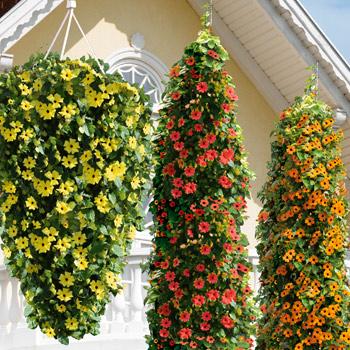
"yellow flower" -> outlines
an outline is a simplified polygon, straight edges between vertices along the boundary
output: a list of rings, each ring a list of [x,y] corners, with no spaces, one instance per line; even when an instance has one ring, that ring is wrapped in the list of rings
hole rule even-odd
[[[123,162],[116,161],[116,162],[107,167],[105,171],[105,176],[108,181],[115,181],[115,180],[118,176],[121,180],[122,179],[126,172],[126,164]]]
[[[7,247],[6,246],[2,248],[5,258],[9,259],[10,258],[12,253],[11,254],[11,250]]]
[[[29,181],[33,179],[34,173],[30,170],[25,170],[27,171],[23,171],[22,174],[23,179],[28,180],[29,180]]]
[[[105,275],[105,279],[108,286],[114,289],[115,289],[119,286],[117,286],[117,282],[121,280],[120,279],[117,275],[117,274],[111,271],[108,271]]]
[[[31,196],[29,197],[28,197],[25,203],[28,209],[30,210],[34,210],[38,208],[36,200]]]
[[[49,104],[41,103],[40,104],[36,106],[36,109],[39,114],[44,120],[48,120],[52,119],[55,115],[56,111],[55,107],[53,104]]]
[[[31,169],[35,167],[36,163],[36,162],[33,157],[29,157],[31,156],[28,157],[24,159],[23,164],[27,169]]]
[[[53,194],[54,187],[51,183],[51,181],[40,181],[39,185],[35,187],[37,188],[36,189],[39,195],[40,195],[43,197],[47,197]]]
[[[89,106],[92,107],[100,107],[102,104],[104,100],[104,96],[102,93],[91,90],[93,91],[89,91],[86,95],[86,98]]]
[[[2,134],[6,141],[8,142],[12,142],[16,140],[17,136],[17,134],[14,129],[11,129],[3,128]]]
[[[83,172],[84,177],[87,183],[90,184],[96,184],[100,181],[101,177],[101,172],[97,169],[91,168],[93,167],[87,166],[89,167],[84,167]]]
[[[62,107],[61,111],[58,113],[64,117],[64,118],[69,119],[74,115],[77,113],[77,108],[75,104],[70,103],[70,104],[67,105]]]
[[[67,155],[69,156],[64,156],[62,159],[62,163],[64,167],[69,168],[71,169],[75,167],[78,163],[75,157],[71,155]]]
[[[13,238],[17,235],[18,231],[17,227],[13,225],[12,227],[11,225],[8,229],[8,235],[12,238]]]
[[[85,243],[87,239],[87,236],[81,232],[75,232],[73,235],[72,239],[73,243],[75,243],[77,245],[81,245]]]
[[[110,204],[108,198],[101,192],[95,199],[94,201],[98,210],[103,213],[107,213],[110,209]]]
[[[34,136],[34,132],[32,128],[31,130],[30,128],[25,130],[20,134],[20,138],[24,140],[24,141],[28,141],[30,139]]]
[[[56,308],[58,312],[62,313],[66,311],[66,306],[62,304],[58,305],[56,305]]]
[[[91,291],[95,293],[96,294],[98,299],[103,297],[105,292],[103,283],[100,281],[91,281],[90,283],[90,287]]]
[[[68,81],[72,80],[74,78],[74,74],[73,73],[70,69],[66,68],[62,70],[60,76],[61,76],[63,80]]]
[[[21,103],[21,108],[25,111],[27,111],[33,108],[33,106],[29,101],[25,100],[24,99]]]
[[[4,181],[2,188],[4,192],[9,193],[14,193],[16,192],[16,188],[14,184],[10,181]]]
[[[74,318],[67,318],[66,322],[65,320],[65,325],[67,329],[73,331],[73,330],[77,330],[78,328],[78,321]]]
[[[78,152],[80,147],[78,142],[74,139],[70,138],[70,139],[65,141],[64,144],[64,148],[67,153],[69,153],[73,154]]]
[[[121,225],[123,221],[123,215],[119,214],[115,216],[114,223],[115,227],[119,228]]]
[[[136,137],[132,136],[133,137],[129,137],[128,141],[128,145],[130,149],[135,150],[137,147],[137,141]]]
[[[47,237],[42,237],[44,238],[38,237],[37,243],[34,246],[36,250],[40,253],[45,253],[49,251],[51,246],[51,243]]]
[[[15,240],[16,246],[18,250],[26,249],[28,247],[28,243],[29,241],[27,237],[20,237]]]
[[[89,150],[85,151],[83,151],[85,152],[81,155],[80,160],[82,163],[85,163],[89,161],[92,157],[92,152]]]
[[[67,182],[62,183],[58,189],[56,190],[59,192],[63,195],[65,196],[74,191],[74,189],[75,185],[73,181],[69,180],[65,181]]]
[[[90,85],[93,81],[94,83],[95,78],[93,74],[92,73],[88,73],[82,81],[83,84],[86,85]]]
[[[136,235],[136,229],[132,224],[129,229],[128,235],[130,239],[134,239]]]
[[[58,213],[63,214],[65,214],[71,211],[72,210],[69,205],[65,202],[59,201],[57,201],[56,205],[56,209]]]
[[[25,84],[19,84],[18,86],[21,91],[21,94],[25,96],[30,94],[31,93],[31,89]]]
[[[55,246],[55,248],[59,250],[60,252],[64,252],[68,249],[69,249],[71,245],[70,242],[69,238],[65,237],[63,238],[58,240]]]
[[[83,258],[84,259],[75,260],[74,263],[80,271],[81,270],[85,270],[88,266],[88,262],[87,260]]]
[[[137,150],[138,150],[138,153],[142,156],[144,156],[145,152],[145,146],[144,145],[140,145]]]
[[[63,101],[63,98],[57,93],[54,95],[50,94],[47,98],[50,102],[52,102],[55,108],[58,108]]]
[[[72,299],[73,295],[72,291],[67,288],[63,288],[63,289],[57,291],[57,298],[62,301],[66,302]]]
[[[71,273],[67,272],[60,274],[59,281],[64,287],[69,287],[73,285],[75,280]]]
[[[25,71],[19,75],[22,81],[27,82],[31,81],[30,80],[31,74],[29,71]]]
[[[33,84],[33,87],[34,91],[40,91],[43,85],[43,84],[42,80],[38,79],[36,79]]]
[[[145,135],[149,135],[152,129],[151,125],[148,123],[146,123],[143,128],[143,131]]]
[[[49,328],[44,328],[43,331],[43,333],[47,335],[47,336],[51,338],[55,336],[56,334],[53,328],[51,327],[47,327]]]
[[[133,190],[134,188],[134,190],[140,187],[140,182],[141,182],[139,177],[135,176],[136,177],[133,177],[130,183]]]

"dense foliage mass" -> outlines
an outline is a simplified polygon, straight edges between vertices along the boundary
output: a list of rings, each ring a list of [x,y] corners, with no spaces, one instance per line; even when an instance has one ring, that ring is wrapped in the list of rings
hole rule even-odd
[[[262,286],[260,290],[261,308],[263,315],[259,322],[258,349],[263,350],[288,349],[302,350],[331,349],[350,349],[349,308],[349,291],[344,263],[345,248],[347,247],[347,231],[346,216],[348,207],[344,189],[345,170],[340,155],[340,142],[342,138],[342,132],[333,130],[333,112],[325,103],[317,99],[312,82],[304,96],[296,99],[293,105],[282,113],[274,132],[275,139],[272,144],[272,159],[269,165],[269,178],[260,194],[263,206],[257,231],[257,236],[260,241],[258,251],[260,258]]]
[[[249,188],[250,173],[243,148],[241,131],[236,119],[236,94],[232,79],[223,68],[228,55],[219,42],[208,30],[203,30],[196,41],[188,45],[181,60],[172,67],[164,98],[164,106],[160,113],[156,154],[157,158],[156,174],[154,180],[154,199],[151,206],[155,221],[153,242],[155,247],[147,267],[151,284],[147,299],[150,309],[147,314],[150,327],[148,342],[149,349],[249,349],[252,343],[252,332],[251,323],[254,318],[251,306],[251,290],[248,284],[250,267],[246,251],[247,240],[241,229]]]
[[[139,90],[122,81],[119,75],[100,74],[95,62],[91,60],[60,60],[53,54],[47,60],[38,55],[22,67],[16,67],[0,77],[0,177],[1,185],[0,208],[3,218],[2,246],[9,271],[21,281],[21,288],[27,303],[25,311],[28,324],[32,329],[38,326],[49,336],[57,337],[63,343],[68,343],[68,335],[80,339],[86,333],[97,334],[99,321],[111,293],[115,294],[123,287],[117,277],[122,272],[129,246],[141,221],[141,198],[149,179],[151,126],[149,122],[150,110],[147,106],[148,98]]]

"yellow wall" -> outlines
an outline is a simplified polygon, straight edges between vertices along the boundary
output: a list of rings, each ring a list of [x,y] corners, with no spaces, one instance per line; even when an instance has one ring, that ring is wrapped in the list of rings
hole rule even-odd
[[[198,16],[186,0],[78,0],[77,16],[98,56],[102,58],[106,58],[118,50],[129,46],[129,40],[133,33],[140,32],[145,36],[145,49],[155,55],[169,67],[181,57],[185,45],[196,38],[200,25]],[[273,111],[261,95],[235,62],[234,57],[227,65],[228,70],[235,80],[239,97],[239,121],[244,131],[246,147],[249,153],[250,164],[256,175],[257,179],[253,184],[252,194],[254,198],[249,203],[248,213],[249,217],[245,225],[245,230],[248,234],[252,247],[255,243],[254,236],[255,221],[259,208],[256,193],[265,180],[266,162],[269,157],[269,135],[273,125],[274,115]],[[65,13],[65,5],[63,4],[52,13],[7,52],[15,55],[15,63],[20,64],[26,61],[31,54],[38,51],[46,51]],[[71,57],[78,57],[87,53],[87,48],[74,25],[67,48],[67,54]],[[59,45],[56,50],[60,49]]]

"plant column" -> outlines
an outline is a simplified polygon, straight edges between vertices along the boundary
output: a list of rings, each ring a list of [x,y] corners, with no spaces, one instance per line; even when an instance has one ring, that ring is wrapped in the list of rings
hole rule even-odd
[[[148,265],[151,286],[147,298],[151,308],[147,314],[150,327],[149,349],[248,349],[251,343],[251,322],[254,317],[251,308],[251,290],[248,284],[249,265],[246,251],[247,239],[241,230],[251,174],[249,170],[242,144],[241,130],[236,121],[236,94],[232,79],[223,68],[228,55],[221,45],[218,38],[211,35],[208,30],[203,30],[196,41],[186,47],[183,57],[171,69],[158,128],[157,153],[158,159],[154,181],[154,199],[151,206],[155,222],[153,234],[154,249]]]
[[[350,349],[349,315],[349,290],[347,286],[344,258],[347,241],[347,232],[345,216],[347,211],[344,185],[345,171],[340,156],[339,144],[342,137],[341,131],[336,132],[333,128],[333,113],[327,105],[317,99],[311,82],[307,95],[297,98],[292,106],[282,113],[274,131],[276,140],[272,143],[272,159],[269,165],[269,179],[260,194],[264,207],[260,214],[260,223],[257,230],[257,236],[260,241],[258,252],[260,257],[262,286],[260,292],[261,308],[264,314],[259,323],[259,334],[257,340],[259,350],[292,349],[298,350],[325,349]]]

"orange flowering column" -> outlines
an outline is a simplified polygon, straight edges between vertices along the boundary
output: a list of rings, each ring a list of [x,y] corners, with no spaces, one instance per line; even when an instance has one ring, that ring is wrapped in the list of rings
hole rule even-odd
[[[224,62],[228,59],[228,55],[221,45],[218,38],[211,35],[208,30],[203,30],[196,41],[187,47],[181,60],[171,69],[170,78],[164,98],[164,106],[159,123],[157,152],[158,160],[154,182],[154,199],[151,206],[155,222],[153,243],[155,247],[148,265],[151,286],[147,298],[151,309],[147,313],[150,329],[148,344],[150,350],[163,349],[183,350],[188,349],[247,349],[251,347],[251,322],[254,318],[251,306],[251,290],[248,285],[250,265],[247,256],[247,238],[240,230],[246,205],[246,198],[249,194],[249,180],[251,176],[242,144],[241,130],[237,123],[235,113],[237,97],[231,77],[223,70]]]
[[[339,144],[342,138],[342,132],[333,130],[333,112],[324,102],[317,100],[312,88],[312,79],[306,95],[296,99],[293,105],[282,113],[275,129],[275,140],[272,144],[272,159],[269,165],[269,179],[260,194],[263,205],[259,218],[260,222],[257,229],[257,236],[260,241],[258,248],[260,259],[262,285],[260,291],[261,308],[263,315],[259,322],[259,333],[257,339],[257,349],[264,350],[289,349],[301,350],[322,349],[350,349],[349,308],[349,290],[347,286],[344,258],[347,239],[346,215],[347,211],[344,183],[345,171],[340,156]]]

